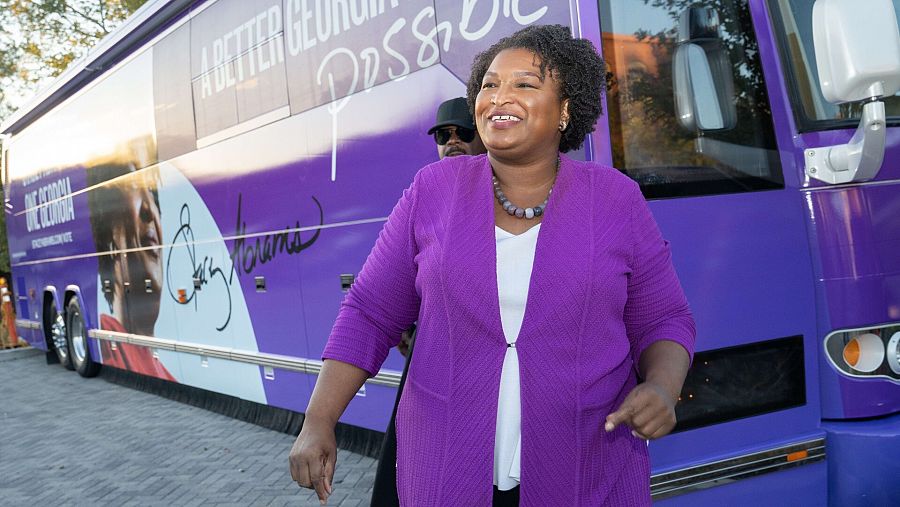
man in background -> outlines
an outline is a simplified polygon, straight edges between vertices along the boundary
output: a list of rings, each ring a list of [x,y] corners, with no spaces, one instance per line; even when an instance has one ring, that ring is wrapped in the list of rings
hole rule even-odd
[[[433,136],[437,145],[438,154],[440,159],[461,155],[479,155],[487,152],[476,129],[465,98],[459,97],[444,102],[439,106],[435,125],[430,128],[427,133]]]
[[[473,156],[486,153],[486,150],[477,131],[465,97],[458,97],[445,101],[439,105],[436,116],[436,122],[426,133],[434,137],[437,148],[439,159],[463,155]],[[403,333],[398,349],[407,358],[414,328]],[[401,391],[406,374],[406,367],[399,387]],[[393,416],[388,430],[393,431]],[[394,411],[396,414],[396,402]],[[397,399],[399,403],[399,394]]]
[[[439,158],[467,155],[472,156],[487,153],[477,131],[465,97],[458,97],[441,103],[437,111],[436,122],[426,133],[432,135],[437,146]],[[396,444],[395,421],[396,414],[412,355],[414,327],[403,333],[398,350],[407,358],[399,386],[394,408],[384,439],[374,485],[371,503],[372,507],[399,507],[399,501],[396,489]]]

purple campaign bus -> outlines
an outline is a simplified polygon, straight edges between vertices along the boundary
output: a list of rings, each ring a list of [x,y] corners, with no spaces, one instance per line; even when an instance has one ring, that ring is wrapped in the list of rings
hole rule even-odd
[[[651,443],[653,498],[660,505],[890,505],[900,498],[900,103],[896,67],[879,65],[896,57],[898,0],[213,0],[151,0],[55,83],[2,125],[3,180],[18,333],[51,359],[89,378],[99,371],[230,405],[263,418],[302,417],[321,365],[321,354],[339,307],[395,203],[418,169],[437,159],[434,141],[425,134],[441,101],[464,94],[472,57],[494,42],[528,24],[561,24],[594,43],[608,64],[608,88],[598,126],[574,157],[614,165],[639,183],[673,252],[675,265],[697,320],[697,352],[678,406],[679,424],[672,435]],[[360,390],[338,425],[341,445],[374,455],[392,409],[404,359],[393,350],[381,371]],[[839,42],[828,54],[815,41]],[[820,38],[823,18],[832,31]]]

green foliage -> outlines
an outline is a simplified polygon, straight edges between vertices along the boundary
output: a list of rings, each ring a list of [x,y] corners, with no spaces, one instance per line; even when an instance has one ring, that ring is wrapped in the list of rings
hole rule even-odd
[[[143,4],[147,0],[0,0],[0,91],[0,120],[12,113],[17,104],[11,103],[14,98],[27,97],[61,73],[75,60],[82,56],[101,39]]]

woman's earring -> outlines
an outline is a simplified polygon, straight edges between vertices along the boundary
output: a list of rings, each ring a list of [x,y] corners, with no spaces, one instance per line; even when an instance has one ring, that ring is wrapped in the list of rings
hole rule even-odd
[[[564,120],[559,122],[559,130],[560,132],[564,132],[566,130],[567,126],[567,122]]]

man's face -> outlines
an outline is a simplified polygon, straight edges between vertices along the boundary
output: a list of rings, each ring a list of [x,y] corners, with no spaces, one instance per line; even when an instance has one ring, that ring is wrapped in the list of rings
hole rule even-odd
[[[487,152],[477,131],[454,126],[447,126],[439,129],[434,132],[434,136],[437,144],[438,153],[440,158],[462,155],[477,155]]]

